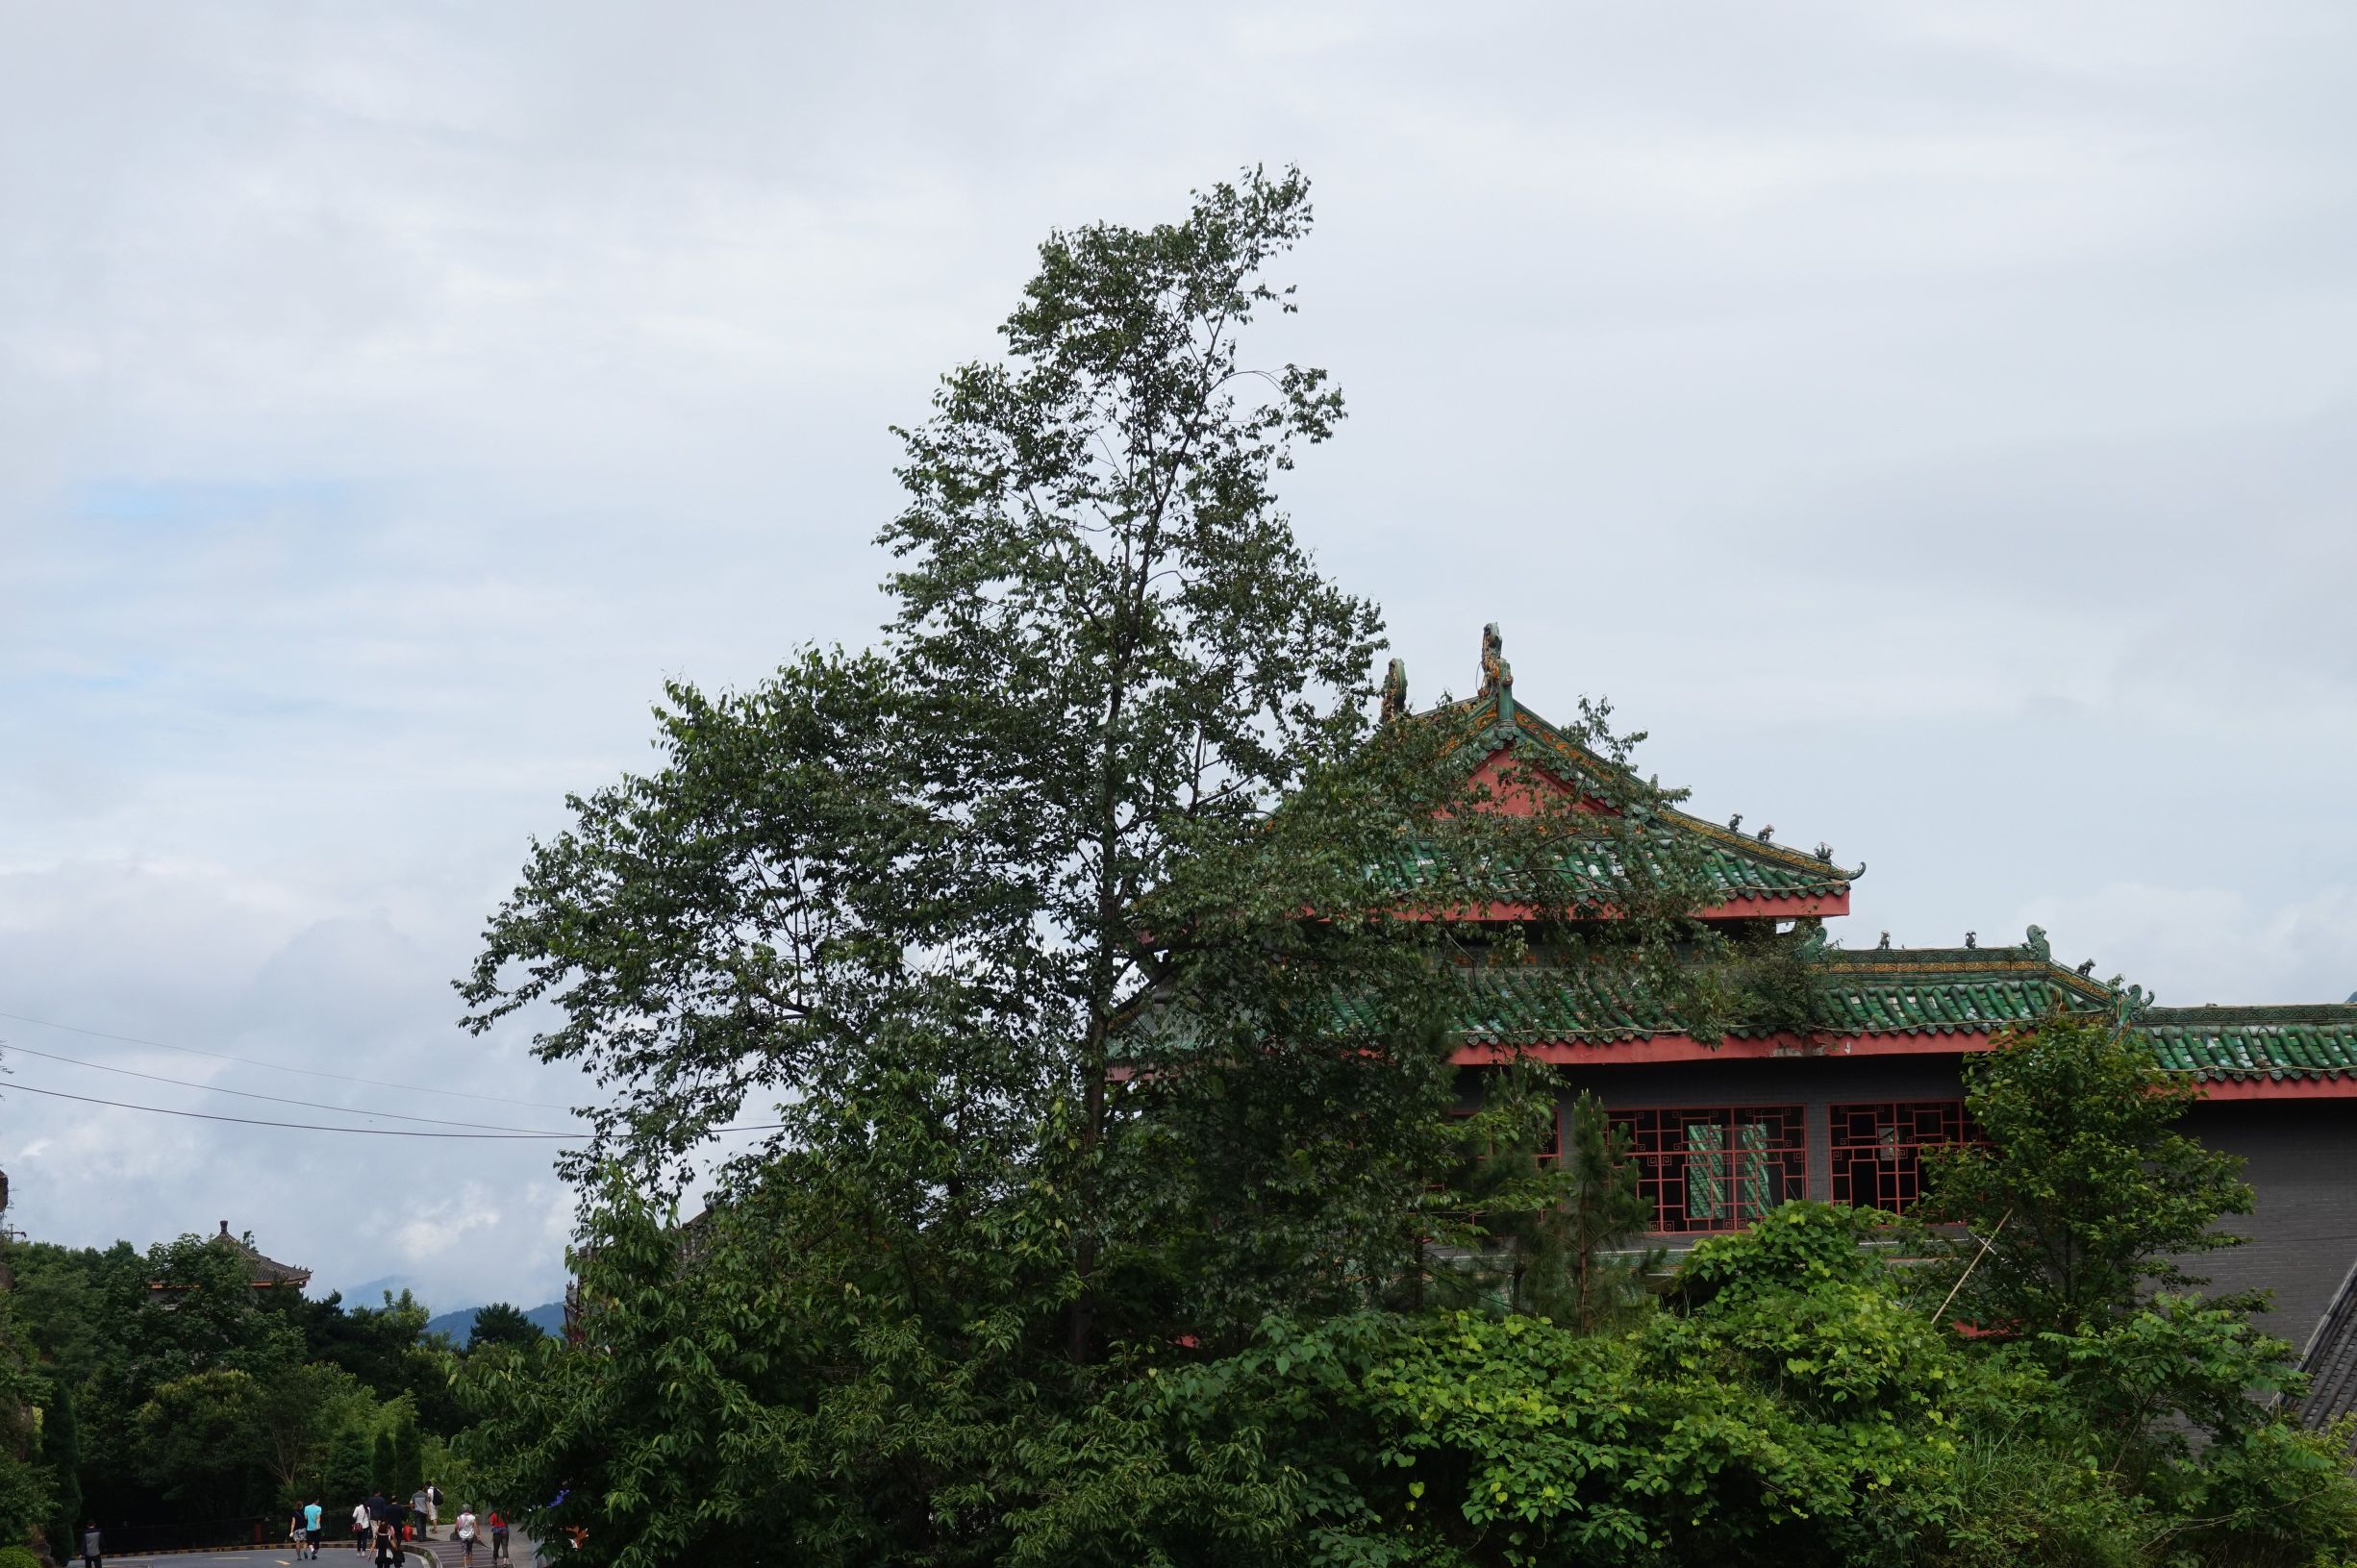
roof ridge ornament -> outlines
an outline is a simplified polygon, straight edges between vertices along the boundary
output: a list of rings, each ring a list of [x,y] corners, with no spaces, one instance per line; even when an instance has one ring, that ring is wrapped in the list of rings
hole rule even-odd
[[[1387,724],[1407,714],[1408,709],[1408,685],[1404,659],[1392,658],[1381,688],[1379,723]]]
[[[1514,720],[1513,678],[1511,667],[1502,655],[1502,638],[1497,623],[1492,622],[1484,626],[1481,663],[1482,680],[1481,694],[1496,696],[1500,722],[1511,724]]]
[[[2047,934],[2042,927],[2032,923],[2027,929],[2025,944],[2035,958],[2042,961],[2051,961],[2051,949]]]

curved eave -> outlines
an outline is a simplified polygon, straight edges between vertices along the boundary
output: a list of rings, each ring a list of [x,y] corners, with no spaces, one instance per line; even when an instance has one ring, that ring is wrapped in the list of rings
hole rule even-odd
[[[1693,910],[1693,918],[1704,920],[1829,917],[1849,913],[1849,891],[1844,887],[1833,892],[1739,894]],[[1531,921],[1541,917],[1541,908],[1532,904],[1501,902],[1404,911],[1404,918],[1492,923]],[[1593,917],[1602,921],[1621,918],[1620,911],[1607,905],[1592,910]]]
[[[1468,727],[1470,743],[1489,747],[1491,755],[1519,740],[1528,740],[1553,754],[1574,773],[1600,784],[1617,773],[1625,779],[1626,773],[1582,746],[1517,700],[1511,721],[1501,720],[1496,692],[1491,691],[1427,711],[1434,714],[1460,713]],[[1765,865],[1839,884],[1846,910],[1847,885],[1865,875],[1866,866],[1847,869],[1805,851],[1761,839],[1666,806],[1657,813],[1664,824],[1693,833],[1725,850]]]
[[[1468,1034],[1451,1053],[1453,1063],[1467,1066],[1493,1065],[1517,1058],[1570,1067],[1743,1060],[1921,1056],[1963,1056],[1989,1051],[2007,1030],[1980,1025],[1927,1025],[1906,1030],[1805,1034],[1793,1032],[1730,1036],[1713,1045],[1681,1033],[1603,1032],[1578,1037],[1506,1039]],[[2166,1069],[2196,1083],[2209,1100],[2357,1098],[2357,1069],[2252,1066],[2244,1069],[2213,1066]]]
[[[1696,910],[1693,917],[1706,920],[1741,918],[1794,918],[1842,916],[1850,913],[1850,893],[1846,884],[1823,892],[1741,895]]]

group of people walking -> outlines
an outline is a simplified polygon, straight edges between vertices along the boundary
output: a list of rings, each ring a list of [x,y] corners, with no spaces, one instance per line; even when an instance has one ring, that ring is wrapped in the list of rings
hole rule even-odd
[[[351,1519],[355,1552],[366,1556],[373,1549],[375,1568],[406,1568],[406,1545],[414,1531],[437,1525],[443,1495],[430,1485],[414,1494],[407,1506],[388,1499],[381,1490],[354,1506]],[[509,1561],[510,1523],[498,1509],[492,1509],[485,1520],[479,1520],[470,1505],[463,1505],[454,1521],[453,1539],[459,1548],[461,1564],[472,1568],[474,1551],[481,1534],[488,1529],[491,1564]],[[318,1558],[324,1509],[315,1499],[297,1510],[288,1527],[299,1557]]]

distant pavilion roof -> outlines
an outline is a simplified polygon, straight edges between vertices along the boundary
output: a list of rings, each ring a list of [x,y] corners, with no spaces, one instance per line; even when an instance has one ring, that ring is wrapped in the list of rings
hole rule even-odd
[[[256,1289],[291,1288],[299,1291],[308,1286],[312,1276],[311,1269],[279,1262],[264,1256],[245,1240],[231,1233],[228,1220],[220,1220],[218,1232],[208,1240],[211,1246],[231,1250],[248,1262],[251,1285]],[[150,1289],[159,1291],[181,1288],[160,1282],[151,1282]]]

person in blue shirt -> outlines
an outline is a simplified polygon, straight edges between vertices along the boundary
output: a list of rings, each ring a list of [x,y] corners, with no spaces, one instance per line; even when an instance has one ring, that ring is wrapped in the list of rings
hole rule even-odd
[[[323,1510],[319,1502],[314,1499],[302,1508],[309,1557],[317,1558],[319,1537],[323,1520]]]

